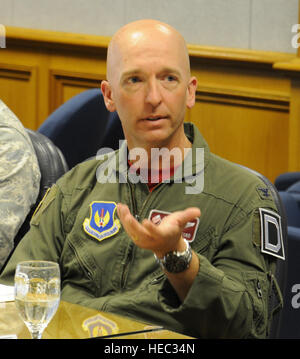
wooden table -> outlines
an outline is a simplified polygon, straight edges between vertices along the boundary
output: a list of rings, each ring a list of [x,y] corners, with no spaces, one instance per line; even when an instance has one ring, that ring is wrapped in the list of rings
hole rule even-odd
[[[43,334],[43,339],[80,339],[102,337],[102,338],[129,339],[189,339],[189,337],[155,326],[106,312],[102,312],[89,308],[63,301],[62,300],[56,313]],[[14,302],[0,302],[0,336],[9,335],[15,335],[20,339],[30,339],[30,334],[26,326],[19,316]]]

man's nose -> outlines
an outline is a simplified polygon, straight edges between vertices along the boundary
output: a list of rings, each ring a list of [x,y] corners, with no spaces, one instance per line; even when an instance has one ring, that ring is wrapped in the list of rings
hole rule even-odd
[[[151,79],[153,80],[149,81],[147,88],[146,99],[146,103],[150,104],[154,107],[157,107],[160,103],[162,98],[161,95],[161,90],[158,82],[157,79]]]

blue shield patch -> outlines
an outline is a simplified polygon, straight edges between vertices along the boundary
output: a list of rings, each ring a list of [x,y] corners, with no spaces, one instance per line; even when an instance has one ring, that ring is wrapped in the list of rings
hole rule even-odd
[[[118,232],[120,228],[120,221],[114,218],[115,212],[117,206],[115,202],[99,202],[95,201],[90,204],[90,217],[85,219],[83,223],[83,228],[85,232],[100,241],[104,239],[112,236]]]

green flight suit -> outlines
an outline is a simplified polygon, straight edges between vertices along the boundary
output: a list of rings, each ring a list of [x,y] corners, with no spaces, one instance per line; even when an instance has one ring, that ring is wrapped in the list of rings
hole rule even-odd
[[[274,272],[275,257],[261,253],[259,208],[277,211],[271,196],[262,191],[263,184],[255,175],[211,153],[205,141],[195,126],[191,124],[185,124],[185,132],[193,144],[192,155],[199,148],[204,148],[204,186],[201,193],[187,194],[186,188],[193,187],[193,183],[187,184],[184,180],[175,182],[173,176],[169,182],[159,184],[150,194],[146,183],[133,184],[124,180],[117,183],[102,183],[104,174],[103,165],[110,161],[107,169],[114,168],[120,175],[119,158],[121,152],[112,153],[106,161],[92,160],[80,164],[66,174],[54,185],[41,204],[31,222],[31,229],[18,246],[0,278],[1,283],[12,284],[16,263],[22,260],[35,259],[51,260],[60,263],[62,284],[62,299],[104,311],[112,312],[162,326],[166,328],[199,338],[266,338],[269,318],[268,309],[268,297],[270,293],[269,273]],[[151,209],[168,213],[194,206],[201,208],[201,215],[197,231],[191,246],[200,258],[200,269],[185,300],[181,303],[151,251],[139,249],[127,235],[118,220],[114,202],[126,203],[140,221],[149,217]],[[102,228],[108,228],[101,233],[94,224],[102,220]],[[106,212],[94,211],[93,206],[106,206]],[[193,157],[193,175],[196,170],[197,158]]]

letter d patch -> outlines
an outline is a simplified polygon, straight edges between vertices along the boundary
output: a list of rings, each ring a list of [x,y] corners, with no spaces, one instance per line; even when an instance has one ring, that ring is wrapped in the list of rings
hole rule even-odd
[[[281,217],[276,213],[267,209],[259,208],[260,215],[261,229],[261,252],[274,256],[281,259],[285,260],[284,246],[283,243],[281,221]]]

